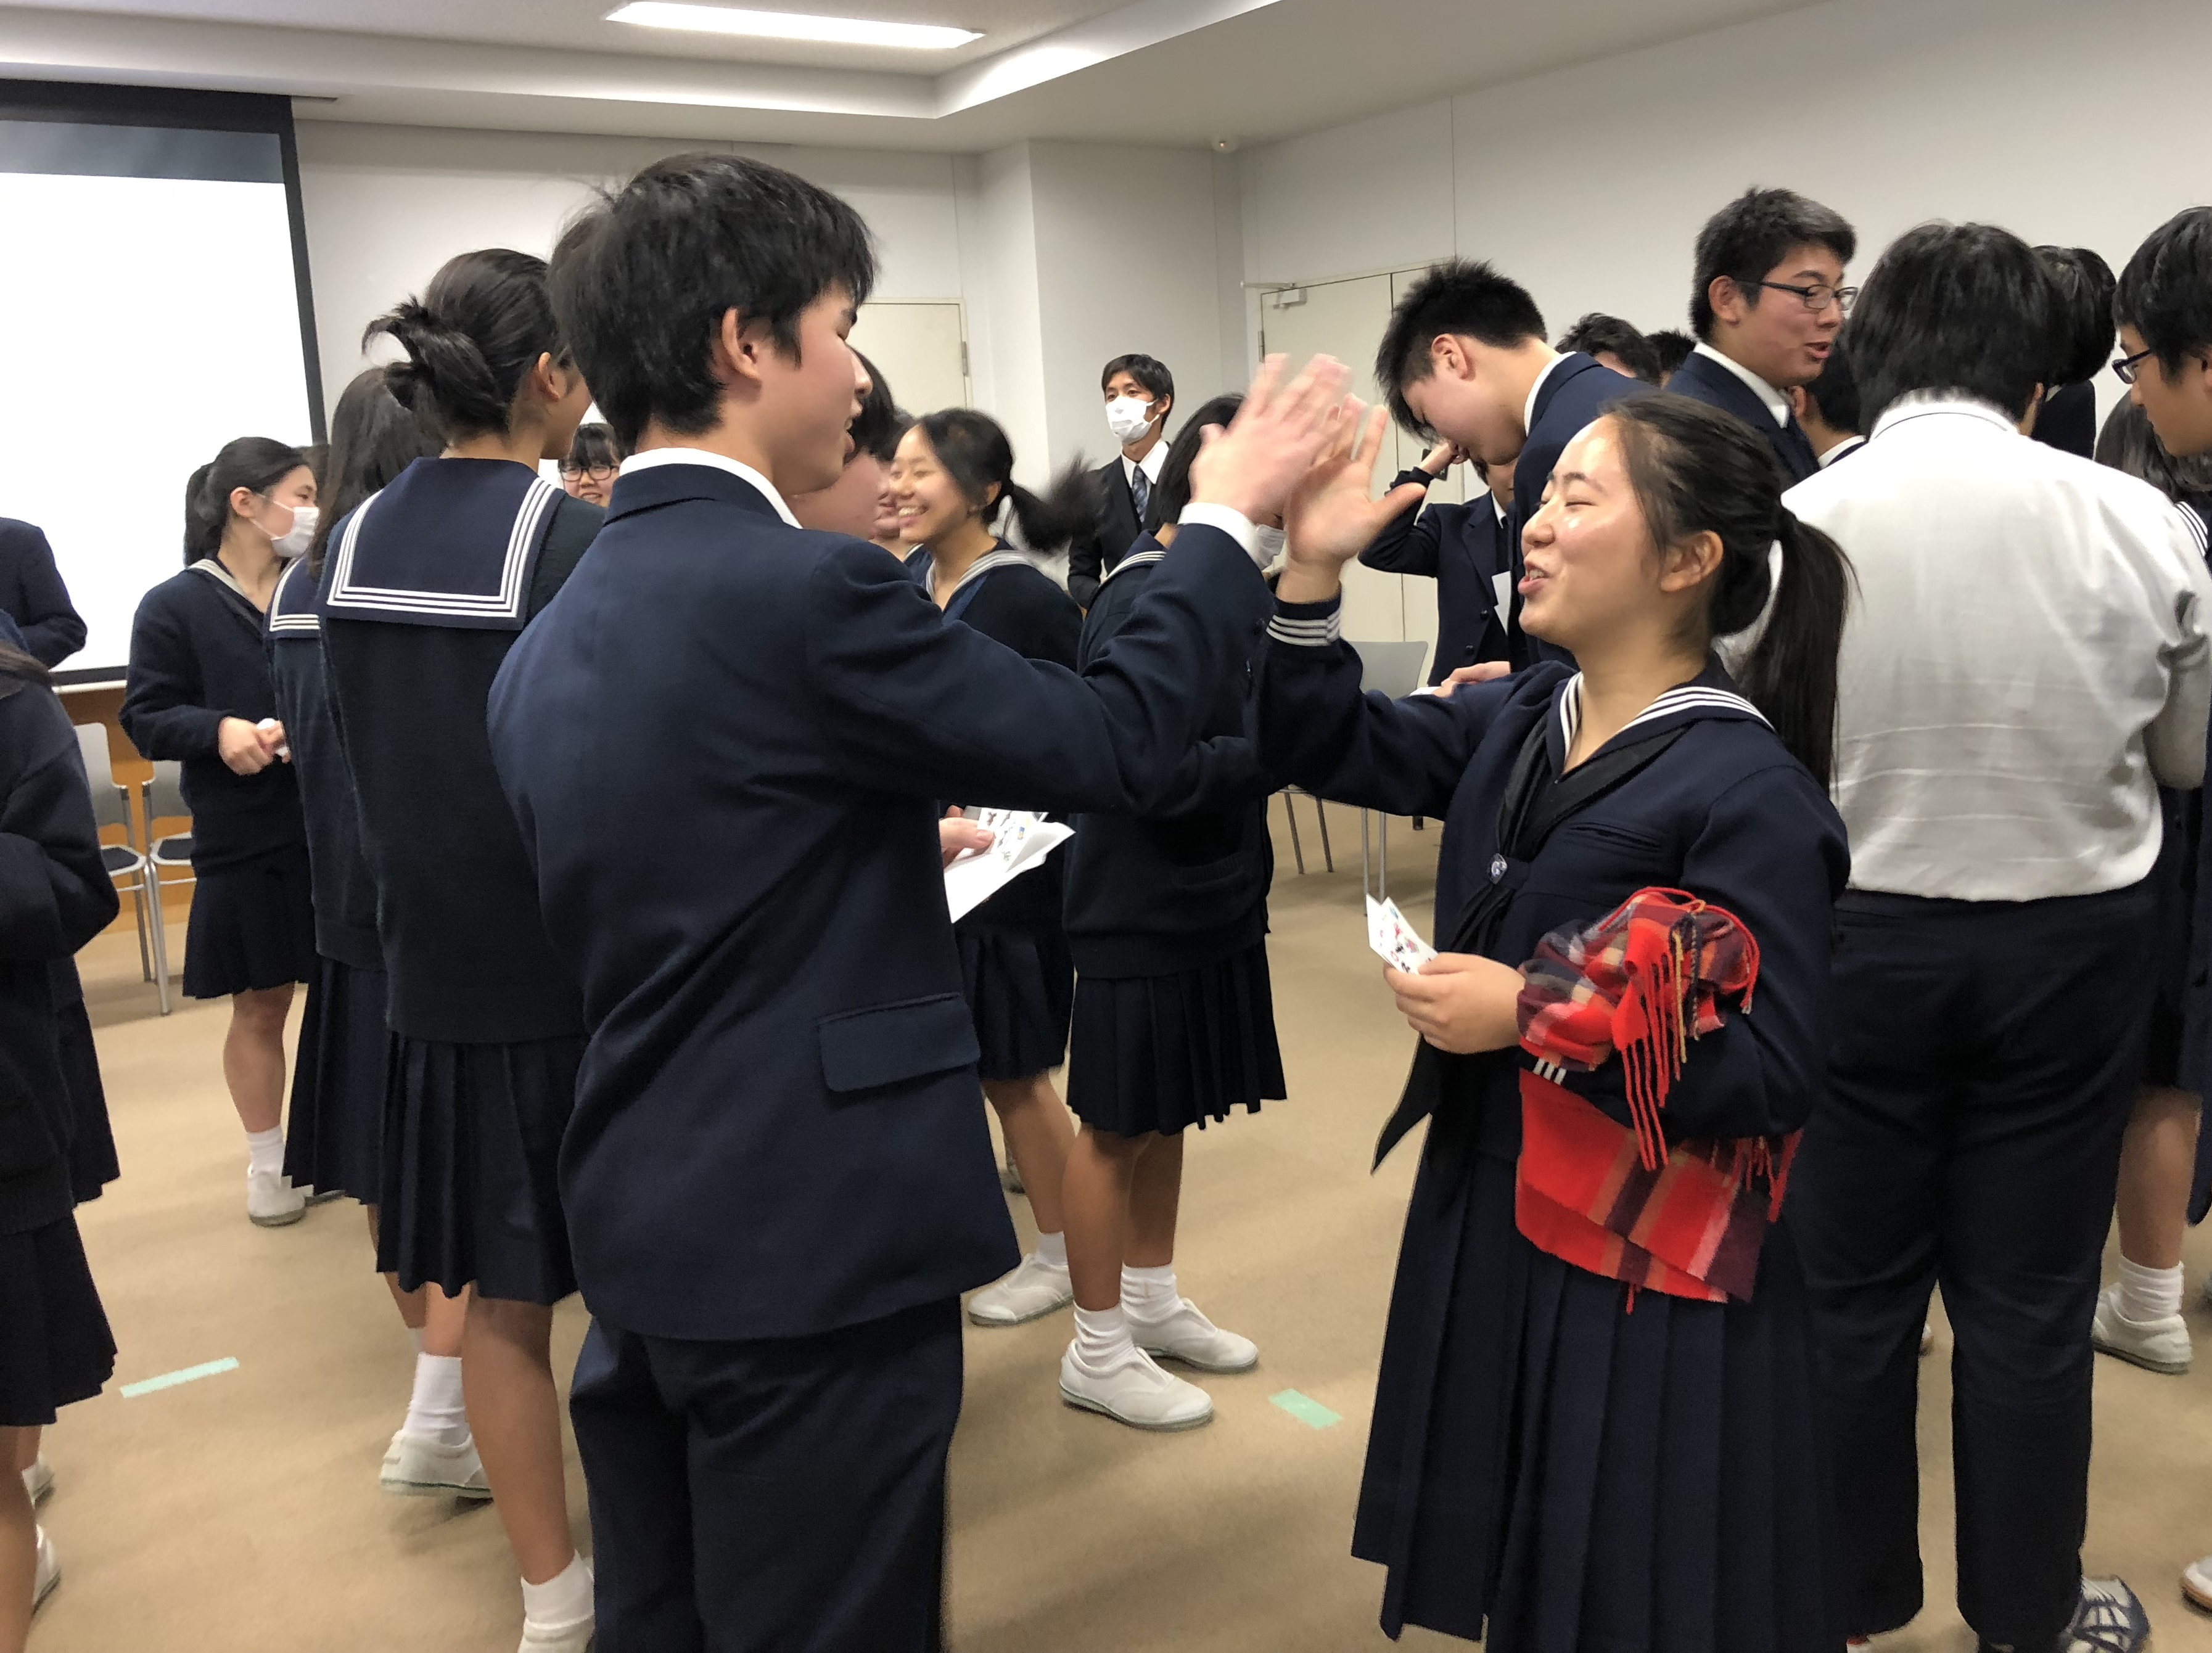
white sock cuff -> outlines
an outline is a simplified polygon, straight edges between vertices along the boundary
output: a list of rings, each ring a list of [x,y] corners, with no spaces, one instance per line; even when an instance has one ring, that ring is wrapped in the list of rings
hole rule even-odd
[[[280,1127],[262,1132],[245,1133],[249,1150],[249,1173],[269,1172],[282,1173],[284,1144],[283,1132]]]
[[[1035,1255],[1042,1261],[1055,1267],[1064,1268],[1068,1265],[1065,1231],[1052,1234],[1038,1233]]]
[[[1178,1295],[1175,1267],[1170,1264],[1149,1267],[1132,1267],[1125,1265],[1121,1272],[1121,1291],[1124,1304],[1152,1307],[1172,1305]]]
[[[521,1585],[526,1620],[541,1626],[573,1625],[593,1615],[592,1573],[587,1560],[578,1553],[563,1571],[543,1583],[534,1585],[525,1580]]]
[[[2139,1322],[2172,1317],[2180,1313],[2184,1288],[2184,1268],[2179,1264],[2167,1268],[2155,1268],[2135,1263],[2123,1256],[2118,1264],[2121,1313],[2128,1319]]]

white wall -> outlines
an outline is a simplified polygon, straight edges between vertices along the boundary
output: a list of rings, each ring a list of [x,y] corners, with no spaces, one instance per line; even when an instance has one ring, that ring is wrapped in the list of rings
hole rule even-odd
[[[976,405],[994,415],[1006,429],[1017,458],[1018,473],[1033,482],[1042,477],[1048,445],[1031,154],[1024,142],[962,161],[958,167],[958,242],[969,328],[971,384]]]

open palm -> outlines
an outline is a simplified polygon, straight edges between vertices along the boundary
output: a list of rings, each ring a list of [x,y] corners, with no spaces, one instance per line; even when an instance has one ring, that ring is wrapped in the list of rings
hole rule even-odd
[[[1293,564],[1335,569],[1358,555],[1395,517],[1419,503],[1425,493],[1425,483],[1408,483],[1375,500],[1370,496],[1370,480],[1389,420],[1384,409],[1368,410],[1356,398],[1347,398],[1331,416],[1334,427],[1331,440],[1294,489],[1284,516],[1289,557]]]

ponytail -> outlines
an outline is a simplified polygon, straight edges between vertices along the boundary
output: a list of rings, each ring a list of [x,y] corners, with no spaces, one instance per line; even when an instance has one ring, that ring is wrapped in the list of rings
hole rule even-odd
[[[1616,403],[1605,415],[1620,431],[1634,490],[1655,544],[1665,547],[1710,531],[1721,541],[1723,555],[1705,616],[1705,644],[1758,628],[1736,675],[1740,690],[1765,715],[1785,746],[1825,787],[1832,773],[1840,646],[1851,580],[1850,562],[1834,539],[1799,520],[1781,501],[1787,482],[1765,440],[1740,420],[1685,397],[1659,392]],[[1780,546],[1778,587],[1770,551]]]
[[[50,683],[52,675],[48,667],[33,655],[4,641],[0,641],[0,676],[15,678],[42,684]]]
[[[387,387],[401,405],[426,421],[449,442],[483,433],[506,433],[525,378],[546,355],[565,363],[568,355],[550,304],[544,259],[505,249],[489,249],[459,254],[442,265],[421,298],[410,298],[368,325],[362,338],[364,349],[377,337],[390,337],[406,352],[406,358],[383,369]]]
[[[241,487],[254,494],[267,494],[293,471],[307,466],[307,461],[300,449],[267,438],[243,437],[227,443],[213,460],[195,471],[187,483],[183,550],[185,566],[217,554],[231,516],[230,495]]]
[[[939,463],[989,525],[999,521],[1002,509],[1008,512],[1025,548],[1046,556],[1066,547],[1093,522],[1095,498],[1079,459],[1056,477],[1042,496],[1012,481],[1013,454],[1004,429],[988,416],[970,409],[950,409],[923,415],[915,422]]]

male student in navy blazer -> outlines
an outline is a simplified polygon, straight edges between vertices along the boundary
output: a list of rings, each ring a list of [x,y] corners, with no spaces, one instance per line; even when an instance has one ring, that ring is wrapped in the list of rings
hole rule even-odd
[[[88,629],[72,605],[45,532],[33,524],[0,517],[0,611],[14,620],[22,635],[26,650],[50,668],[82,647]]]
[[[1697,236],[1690,320],[1699,342],[1666,384],[1668,392],[1690,397],[1736,416],[1765,437],[1791,483],[1802,482],[1821,468],[1814,445],[1795,415],[1789,392],[1820,376],[1856,290],[1844,285],[1844,267],[1856,252],[1856,231],[1839,214],[1789,190],[1753,187],[1713,215]]]
[[[798,528],[784,497],[834,482],[866,380],[842,339],[874,277],[866,227],[842,199],[758,161],[703,154],[657,162],[569,228],[551,260],[555,303],[580,365],[629,459],[592,551],[511,653],[489,702],[494,754],[536,867],[549,936],[578,975],[592,1031],[561,1159],[563,1201],[592,1328],[576,1370],[571,1409],[591,1490],[600,1652],[894,1653],[939,1648],[945,1463],[962,1389],[958,1293],[1000,1276],[1018,1260],[978,1099],[977,1054],[942,886],[934,799],[1140,814],[1167,793],[1221,679],[1255,648],[1270,600],[1251,555],[1252,519],[1277,511],[1327,441],[1344,370],[1319,362],[1286,388],[1272,362],[1233,424],[1194,469],[1194,504],[1127,631],[1085,676],[1030,661],[943,616],[898,563],[864,541]]]
[[[1463,666],[1510,659],[1508,628],[1513,558],[1509,537],[1513,467],[1504,463],[1485,470],[1491,491],[1467,504],[1413,502],[1388,525],[1359,556],[1362,564],[1381,571],[1434,579],[1438,620],[1428,682],[1434,686]],[[1419,465],[1398,475],[1392,486],[1428,488],[1462,456],[1455,444],[1447,439],[1437,442]]]
[[[1518,625],[1522,532],[1541,504],[1551,473],[1566,444],[1614,401],[1650,388],[1578,352],[1564,355],[1549,345],[1542,314],[1527,291],[1486,263],[1453,260],[1432,267],[1395,305],[1378,351],[1375,372],[1401,424],[1425,436],[1448,438],[1463,453],[1483,465],[1513,464],[1513,501],[1505,528],[1514,591],[1508,614],[1509,658],[1516,669],[1540,659],[1571,659],[1563,649],[1527,636]]]

